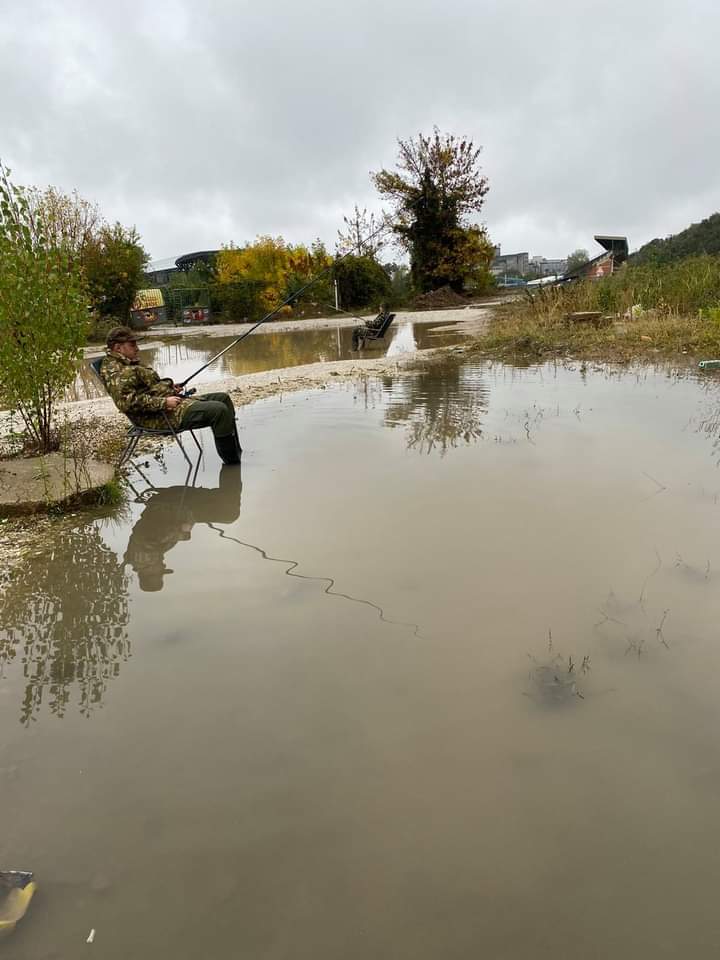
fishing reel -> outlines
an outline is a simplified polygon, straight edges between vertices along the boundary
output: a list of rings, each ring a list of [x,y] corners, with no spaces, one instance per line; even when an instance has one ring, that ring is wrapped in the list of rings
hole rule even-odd
[[[196,388],[189,388],[187,389],[180,389],[180,391],[174,394],[181,399],[186,399],[192,397],[197,392]],[[171,378],[161,378],[161,382],[166,383],[173,388],[177,387]],[[179,387],[184,387],[181,383]]]

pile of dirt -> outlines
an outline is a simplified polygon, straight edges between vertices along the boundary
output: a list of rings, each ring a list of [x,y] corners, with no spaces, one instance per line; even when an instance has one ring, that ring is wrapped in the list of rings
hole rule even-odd
[[[418,296],[413,301],[411,306],[415,309],[441,309],[464,306],[468,303],[467,299],[454,291],[449,285],[448,285]]]

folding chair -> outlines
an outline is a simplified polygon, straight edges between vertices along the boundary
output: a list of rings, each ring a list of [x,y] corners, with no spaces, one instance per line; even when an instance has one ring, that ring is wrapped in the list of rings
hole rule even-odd
[[[127,441],[117,464],[117,470],[125,465],[132,457],[140,439],[145,436],[153,437],[167,437],[172,436],[178,445],[189,467],[192,468],[192,462],[186,451],[179,434],[184,431],[190,433],[201,456],[202,448],[192,428],[186,428],[182,430],[178,430],[173,427],[165,412],[162,413],[167,425],[166,428],[156,429],[148,428],[135,424],[131,421],[131,425],[127,432]],[[89,365],[103,387],[107,391],[106,385],[101,373],[101,364],[104,357],[100,357],[91,360]]]

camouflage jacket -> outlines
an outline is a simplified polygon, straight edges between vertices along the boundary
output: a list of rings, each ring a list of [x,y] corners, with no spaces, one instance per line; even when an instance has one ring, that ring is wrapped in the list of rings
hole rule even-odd
[[[136,361],[132,361],[109,350],[100,367],[102,379],[117,408],[129,418],[133,424],[152,429],[168,429],[168,423],[175,429],[179,428],[182,418],[194,401],[185,399],[170,412],[165,409],[165,399],[175,393],[171,381],[161,379],[155,370]]]

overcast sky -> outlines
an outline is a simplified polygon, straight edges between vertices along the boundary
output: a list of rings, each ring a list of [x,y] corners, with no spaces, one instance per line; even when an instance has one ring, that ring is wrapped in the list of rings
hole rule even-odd
[[[99,203],[106,218],[136,225],[152,259],[249,240],[262,233],[308,242],[318,235],[333,248],[338,226],[354,204],[380,209],[368,172],[395,164],[396,141],[433,128],[468,136],[483,146],[482,165],[491,186],[479,219],[502,249],[559,258],[579,246],[594,251],[594,233],[626,234],[632,247],[679,230],[720,208],[719,68],[720,4],[715,0],[551,0],[434,0],[305,0],[112,2],[105,0],[0,0],[0,155],[18,182],[72,189]]]

